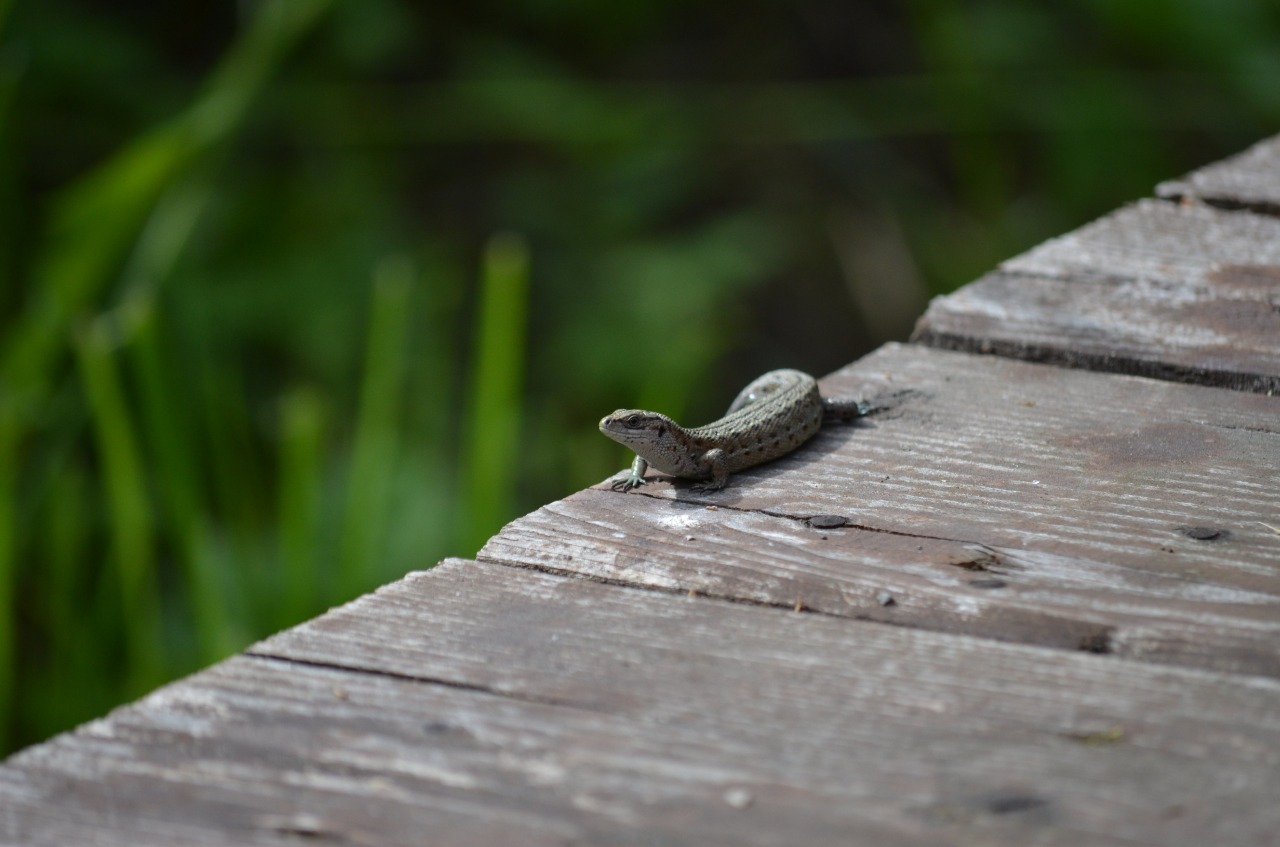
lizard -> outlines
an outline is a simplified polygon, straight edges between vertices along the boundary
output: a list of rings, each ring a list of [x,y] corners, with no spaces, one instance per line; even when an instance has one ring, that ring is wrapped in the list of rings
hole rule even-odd
[[[604,435],[636,451],[628,476],[612,482],[611,489],[626,492],[647,483],[644,474],[649,466],[675,477],[696,480],[695,489],[712,491],[725,488],[732,473],[787,455],[817,434],[825,416],[848,419],[868,414],[872,408],[861,400],[821,397],[815,378],[799,370],[783,369],[768,372],[750,383],[738,395],[722,418],[700,427],[685,429],[667,416],[653,411],[621,409],[603,417],[598,426]]]

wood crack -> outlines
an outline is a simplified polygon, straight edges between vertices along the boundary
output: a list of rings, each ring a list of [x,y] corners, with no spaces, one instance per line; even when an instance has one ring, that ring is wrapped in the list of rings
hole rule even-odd
[[[1263,426],[1255,426],[1237,425],[1202,421],[1183,418],[1182,420],[1187,423],[1230,431],[1236,431],[1254,433],[1259,433],[1269,435],[1280,435],[1280,430]]]
[[[671,586],[652,585],[565,569],[540,563],[518,562],[487,556],[478,555],[475,561],[516,569],[529,571],[627,589],[694,598],[702,598],[746,606],[785,610],[845,620],[861,620],[873,623],[887,623],[891,625],[906,626],[905,624],[827,612],[807,607],[800,603],[787,603],[750,598],[715,592]]]
[[[1011,562],[1009,555],[981,542],[958,538],[915,533],[857,523],[850,521],[840,526],[827,528],[827,530],[848,529],[877,533],[918,540],[944,542],[965,545],[1003,562]],[[687,505],[702,505],[713,507],[717,510],[730,511],[745,514],[755,514],[802,523],[810,521],[816,515],[798,515],[764,509],[745,508],[732,505],[724,505],[704,500],[681,500],[676,501]],[[639,494],[653,500],[671,502],[666,498],[640,491],[626,492],[614,492],[609,489],[594,489],[620,496],[633,496]],[[477,560],[490,561],[501,564],[505,563],[477,556]]]
[[[954,333],[921,328],[912,337],[912,342],[931,348],[998,357],[1077,370],[1135,376],[1173,382],[1268,395],[1280,392],[1280,376],[1223,369],[1205,368],[1115,354],[1099,354],[1031,342],[994,339],[962,333]]]
[[[1223,212],[1252,214],[1267,217],[1280,218],[1280,203],[1260,200],[1247,200],[1221,195],[1203,195],[1175,188],[1175,189],[1157,194],[1157,199],[1181,206],[1190,203],[1201,203]]]
[[[317,669],[339,671],[372,677],[391,679],[428,685],[436,685],[456,690],[467,691],[515,701],[560,708],[567,708],[602,714],[608,711],[590,705],[561,698],[533,696],[479,684],[423,675],[403,673],[388,669],[377,669],[336,662],[315,660],[257,651],[251,648],[240,654],[251,659]]]
[[[752,598],[715,591],[649,584],[566,569],[542,563],[512,561],[492,556],[477,555],[478,562],[626,589],[712,600],[734,605],[773,609],[815,615],[826,618],[926,632],[951,632],[946,626],[932,626],[919,620],[901,620],[848,611],[837,612],[814,608],[805,604],[801,595],[791,602]],[[1005,637],[965,630],[964,635],[1002,643],[1014,643],[1099,655],[1114,655],[1113,646],[1116,627],[1077,617],[1044,615],[1041,624],[1050,628],[1056,625],[1078,632],[1068,643],[1046,643],[1038,640]],[[956,567],[976,572],[1007,574],[1010,567],[1017,569],[1007,553],[982,543],[847,524],[846,528],[918,540],[963,544],[975,550],[973,557],[950,563]],[[807,519],[759,510],[728,509],[733,511],[748,512],[801,522]],[[879,603],[886,608],[897,604],[892,592],[884,591]],[[1136,657],[1119,656],[1130,661]]]

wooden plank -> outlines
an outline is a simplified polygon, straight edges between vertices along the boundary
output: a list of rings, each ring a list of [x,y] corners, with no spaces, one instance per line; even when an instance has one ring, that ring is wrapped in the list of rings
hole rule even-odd
[[[0,838],[5,844],[140,847],[147,845],[272,845],[300,843],[383,845],[524,844],[547,847],[569,843],[580,827],[549,808],[525,809],[513,790],[504,802],[507,778],[495,744],[510,743],[518,750],[548,744],[546,709],[464,691],[374,675],[288,665],[239,656],[157,692],[100,720],[14,756],[0,767]],[[538,762],[530,755],[521,765],[532,779]]]
[[[823,382],[832,394],[908,392],[897,407],[864,426],[830,427],[796,455],[738,476],[724,492],[706,494],[657,482],[630,496],[602,489],[582,492],[511,523],[482,549],[479,558],[614,581],[970,634],[1214,669],[1280,676],[1280,399],[903,346],[885,348]],[[843,515],[850,526],[818,531],[804,521],[815,515]]]
[[[1199,205],[1182,206],[1160,201],[1143,201],[1002,264],[999,270],[949,296],[936,298],[918,324],[914,339],[932,346],[982,352],[1093,369],[1137,374],[1264,393],[1280,391],[1280,219],[1240,212],[1227,212]]]
[[[1222,297],[1264,299],[1280,281],[1274,270],[1280,267],[1280,221],[1265,216],[1219,210],[1201,205],[1182,205],[1146,199],[1123,208],[1072,233],[1049,240],[1027,252],[1001,264],[1002,270],[1039,276],[1082,277],[1147,280],[1166,288],[1203,287],[1218,291]]]
[[[1170,199],[1199,199],[1226,208],[1245,208],[1271,214],[1280,213],[1280,135],[1260,142],[1240,154],[1197,170],[1179,179],[1167,181],[1157,186],[1157,195]]]
[[[1280,822],[1273,789],[1280,774],[1280,682],[1164,667],[696,598],[682,598],[497,566],[451,561],[262,643],[243,656],[169,687],[80,730],[24,752],[0,767],[0,838],[30,844],[272,844],[292,839],[365,844],[1063,844],[1257,845],[1273,837]]]

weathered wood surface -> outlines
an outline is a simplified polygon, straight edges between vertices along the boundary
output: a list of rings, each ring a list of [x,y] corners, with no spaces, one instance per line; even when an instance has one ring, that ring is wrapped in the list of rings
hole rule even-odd
[[[1280,213],[1280,135],[1258,143],[1240,154],[1197,170],[1181,178],[1161,183],[1157,188],[1157,195],[1171,199],[1198,199],[1227,208],[1247,208],[1270,214]]]
[[[0,765],[0,843],[113,845],[314,843],[484,845],[1062,844],[1261,845],[1280,840],[1280,396],[1280,210],[1276,141],[1160,189],[1186,202],[1145,201],[1040,247],[929,309],[916,336],[934,346],[1000,353],[1112,374],[893,344],[822,381],[828,394],[865,394],[886,408],[861,424],[829,427],[793,456],[736,476],[728,489],[710,494],[657,482],[634,494],[588,489],[510,524],[470,563],[456,560],[388,587]]]
[[[238,657],[0,766],[0,839],[31,844],[319,843],[553,845],[576,844],[1063,844],[1257,845],[1273,841],[1280,822],[1274,791],[1280,771],[1280,681],[1190,670],[667,594],[455,560],[430,573],[418,574],[257,646]]]
[[[1078,371],[892,344],[822,382],[829,394],[899,395],[892,409],[859,426],[828,426],[804,451],[737,477],[723,492],[698,493],[681,484],[651,483],[641,495],[590,489],[518,519],[487,543],[479,558],[644,585],[929,628],[1218,669],[1280,675],[1280,398]],[[848,518],[851,527],[817,530],[805,518],[833,514]]]
[[[917,326],[914,339],[938,347],[983,352],[1104,371],[1129,373],[1259,392],[1280,393],[1280,218],[1148,199],[1003,263],[998,270],[953,294],[935,299]]]

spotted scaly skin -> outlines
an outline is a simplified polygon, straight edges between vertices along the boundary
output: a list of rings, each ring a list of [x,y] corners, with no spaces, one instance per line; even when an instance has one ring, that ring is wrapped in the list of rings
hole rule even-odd
[[[850,417],[866,414],[867,406],[859,401],[822,399],[815,378],[798,370],[774,370],[758,378],[741,391],[723,418],[702,427],[685,429],[664,414],[641,410],[618,410],[599,421],[601,433],[637,452],[628,476],[613,483],[614,490],[628,491],[645,483],[644,474],[649,466],[675,477],[696,480],[695,490],[717,490],[725,487],[731,474],[790,453],[814,436],[821,427],[825,412]]]

